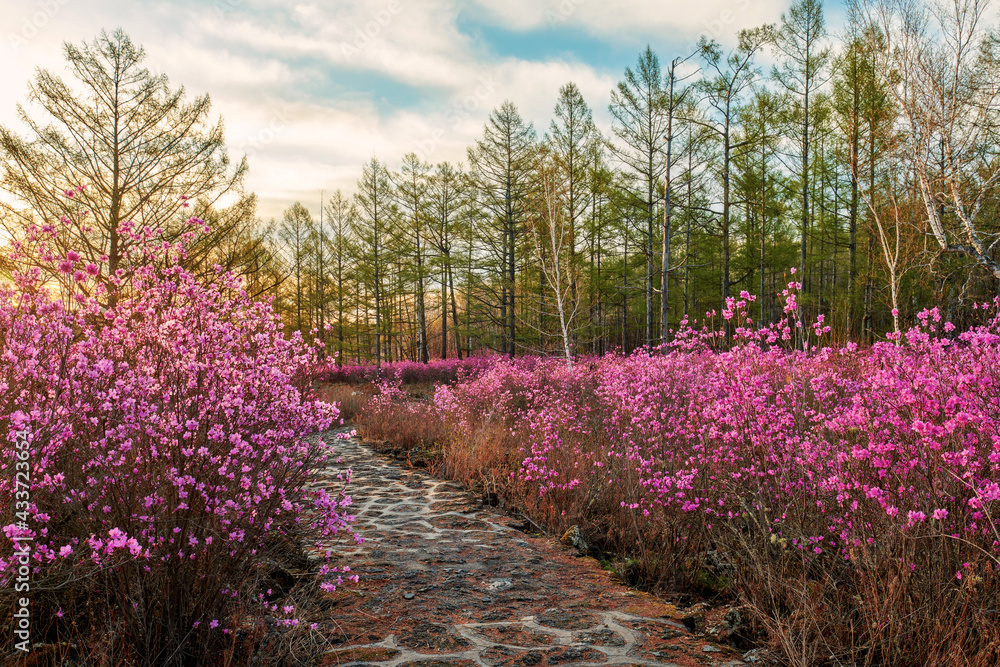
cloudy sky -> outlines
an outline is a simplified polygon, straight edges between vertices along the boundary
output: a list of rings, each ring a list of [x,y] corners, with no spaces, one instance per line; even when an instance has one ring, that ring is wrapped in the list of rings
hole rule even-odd
[[[248,154],[251,169],[246,188],[259,194],[262,218],[280,217],[282,210],[298,199],[318,213],[320,190],[353,192],[362,164],[374,155],[396,168],[403,154],[413,150],[429,161],[465,162],[465,149],[481,132],[489,111],[509,98],[540,132],[548,127],[559,86],[572,80],[580,87],[602,129],[607,129],[610,91],[648,43],[664,62],[690,51],[703,33],[731,45],[739,29],[777,21],[791,0],[301,0],[164,0],[159,2],[107,0],[5,0],[0,19],[0,123],[16,127],[16,104],[24,102],[28,82],[38,66],[65,73],[61,43],[90,41],[104,29],[122,28],[148,51],[147,67],[168,75],[173,86],[183,85],[190,95],[211,94],[214,114],[224,117],[231,154]],[[827,24],[834,31],[842,26],[839,0],[827,1]]]

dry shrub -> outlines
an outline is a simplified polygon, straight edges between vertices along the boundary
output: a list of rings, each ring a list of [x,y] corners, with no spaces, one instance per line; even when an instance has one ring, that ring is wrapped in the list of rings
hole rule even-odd
[[[366,384],[356,384],[338,383],[336,384],[321,384],[316,389],[316,395],[318,399],[328,403],[338,404],[341,420],[345,423],[354,423],[375,391],[374,385]]]
[[[509,430],[494,424],[485,424],[470,437],[456,437],[449,429],[432,468],[434,473],[459,482],[483,497],[485,501],[523,508],[530,512],[536,495],[517,480],[514,474],[520,463],[516,438]]]
[[[836,553],[817,554],[795,548],[785,539],[769,535],[766,529],[733,535],[726,546],[738,598],[756,630],[768,637],[771,647],[791,665],[939,665],[981,667],[1000,664],[1000,627],[997,623],[997,566],[988,556],[961,562],[954,539],[928,531],[902,540],[883,528],[877,541],[853,550],[849,562]],[[956,579],[956,569],[966,573],[963,579]]]
[[[372,394],[356,417],[359,435],[382,451],[389,451],[406,457],[415,463],[427,464],[436,456],[435,449],[444,439],[446,431],[432,403],[425,399],[418,399],[402,389],[399,383],[381,382],[372,386]]]

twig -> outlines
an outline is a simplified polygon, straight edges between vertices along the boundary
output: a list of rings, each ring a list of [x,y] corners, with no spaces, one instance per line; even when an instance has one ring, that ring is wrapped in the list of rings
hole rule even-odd
[[[523,519],[526,521],[547,537],[552,537],[545,529],[540,526],[527,516],[520,512],[513,512],[514,515]]]

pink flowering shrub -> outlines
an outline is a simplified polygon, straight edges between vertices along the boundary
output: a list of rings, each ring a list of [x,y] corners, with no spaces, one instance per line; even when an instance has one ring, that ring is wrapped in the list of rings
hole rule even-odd
[[[441,445],[449,439],[449,421],[439,418],[440,409],[423,390],[416,391],[404,381],[397,379],[383,379],[370,386],[370,391],[356,417],[361,437],[398,454],[416,455],[421,463],[426,463],[435,471],[467,481],[478,480],[480,476],[456,472],[456,460],[453,455],[441,461],[440,455]],[[518,389],[519,383],[529,381],[534,377],[531,371],[542,361],[539,357],[528,356],[501,362],[500,357],[487,357],[488,365],[481,368],[475,365],[459,367],[458,378],[461,383],[489,374],[500,392],[506,390],[518,392],[518,398],[503,393],[500,405],[510,405],[525,400],[529,393]],[[482,455],[467,437],[463,445],[465,460],[484,476],[495,477],[498,470],[510,468],[497,460]],[[509,381],[499,380],[505,373],[513,374]]]
[[[821,320],[802,330],[795,321],[795,284],[789,286],[785,321],[759,330],[748,317],[749,295],[731,301],[721,318],[729,323],[730,341],[721,330],[683,328],[668,351],[609,357],[575,365],[542,361],[529,371],[502,362],[470,382],[438,388],[434,402],[450,436],[442,457],[463,462],[461,469],[483,474],[465,461],[478,450],[497,462],[504,447],[512,469],[502,492],[558,532],[579,523],[591,544],[639,561],[644,583],[651,586],[682,585],[731,596],[743,605],[754,626],[743,633],[765,637],[793,664],[817,664],[829,659],[870,664],[996,664],[1000,658],[997,601],[1000,590],[1000,328],[996,302],[984,308],[985,324],[959,334],[934,311],[922,313],[920,326],[869,349],[821,347],[826,330]]]
[[[157,269],[149,265],[130,268],[127,293],[110,306],[100,296],[117,277],[99,279],[70,254],[58,269],[71,279],[56,294],[40,282],[38,270],[19,274],[16,286],[0,288],[0,490],[5,545],[0,556],[0,613],[10,618],[17,596],[15,582],[29,580],[33,641],[73,638],[79,658],[104,660],[109,664],[175,665],[213,664],[218,656],[236,656],[247,639],[260,638],[263,628],[251,619],[275,613],[275,591],[269,590],[267,562],[282,562],[350,527],[349,496],[309,486],[313,471],[326,463],[323,444],[304,436],[328,427],[337,417],[336,407],[313,400],[308,392],[313,353],[299,337],[287,338],[269,304],[251,301],[235,278],[222,274],[213,286],[203,286],[166,257]],[[339,568],[322,567],[328,590],[344,577]],[[9,623],[1,633],[6,647],[14,646]]]
[[[379,374],[373,364],[364,365],[352,364],[337,365],[334,360],[317,365],[314,370],[314,378],[319,382],[356,384],[371,383],[380,380],[398,381],[404,384],[446,383],[473,378],[491,367],[500,358],[492,355],[456,359],[432,360],[425,364],[408,360],[383,364]]]

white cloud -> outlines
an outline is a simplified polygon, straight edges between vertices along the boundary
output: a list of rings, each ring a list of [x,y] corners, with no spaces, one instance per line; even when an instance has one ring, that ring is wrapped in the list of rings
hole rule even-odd
[[[269,15],[210,16],[198,23],[208,42],[240,45],[262,56],[281,58],[314,58],[334,67],[374,71],[411,86],[426,86],[448,89],[460,85],[470,64],[469,53],[472,43],[454,27],[456,12],[451,2],[430,1],[417,5],[401,0],[389,0],[383,3],[341,2],[332,8],[298,4],[280,25],[269,19]]]

